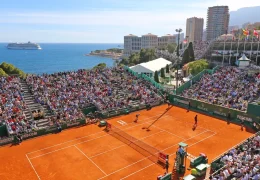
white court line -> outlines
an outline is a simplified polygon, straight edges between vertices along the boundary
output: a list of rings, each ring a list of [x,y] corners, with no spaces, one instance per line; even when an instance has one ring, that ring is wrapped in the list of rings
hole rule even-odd
[[[131,164],[129,164],[129,165],[115,171],[111,173],[106,176],[99,178],[98,180],[102,179],[116,173],[117,172],[118,172],[129,167],[138,163],[144,160],[149,158],[150,156],[143,158],[142,159],[135,162]],[[173,145],[166,148],[162,150],[159,150],[162,152],[166,150],[179,144],[180,143],[177,143]],[[203,132],[197,135],[192,137],[185,140],[184,142],[193,138],[205,132],[208,132],[206,131]],[[154,162],[153,164],[155,164]]]
[[[183,140],[184,140],[184,138],[175,134],[168,131],[164,129],[158,127],[154,125],[151,125],[158,129],[168,133]]]
[[[73,145],[68,146],[55,150],[49,152],[36,156],[30,158],[30,159],[34,159],[40,157],[56,152],[60,151],[61,150],[69,148],[73,146],[85,143],[91,141],[107,136],[109,136],[109,134],[105,134],[105,135],[100,136],[93,139],[88,140],[78,143],[77,143]],[[192,138],[189,138],[185,140],[182,138],[184,141],[184,142],[193,138],[199,135],[205,133],[203,132],[208,132],[206,131],[208,130],[204,131],[201,133],[191,137]],[[163,150],[166,150],[176,145],[173,145],[169,147]],[[163,128],[160,132],[164,131]],[[115,147],[117,148],[113,148],[116,149],[120,147]],[[111,151],[113,150],[109,150],[107,151]],[[91,159],[93,157],[92,155]],[[152,135],[154,135],[153,133]],[[151,136],[150,134],[149,136]]]
[[[127,125],[127,123],[125,121],[121,120],[117,121],[117,123],[121,124],[123,126]]]
[[[127,146],[128,145],[125,144],[121,145],[112,149],[108,150],[103,152],[90,157],[90,158],[94,158],[95,157],[106,153],[112,151],[121,147]],[[147,138],[156,134],[158,134],[164,131],[159,131],[159,132],[146,136],[138,140],[142,140]],[[136,142],[135,140],[134,142]]]
[[[68,146],[55,150],[42,154],[31,158],[29,159],[32,159],[44,156],[44,155],[51,154],[51,153],[59,151],[64,149],[69,148],[75,145],[83,144],[87,142],[95,140],[103,137],[110,136],[110,134],[104,134],[106,135],[99,136],[95,138],[91,139],[78,143],[77,143],[73,145]],[[141,124],[136,124],[138,125],[132,126],[124,129],[122,130],[130,129],[136,126],[138,126]],[[143,124],[145,124],[144,122]]]
[[[103,173],[106,175],[108,175],[94,162],[83,152],[75,145],[74,147],[80,152],[90,161]]]
[[[135,171],[135,172],[128,175],[120,179],[121,180],[122,180],[135,174],[138,172],[139,172],[155,164],[156,163],[151,163],[153,164],[148,165],[145,167],[137,171]],[[190,147],[197,144],[198,143],[202,141],[198,141],[198,142],[188,146]],[[214,134],[212,135],[210,135],[209,137],[202,139],[204,140],[214,135],[216,134]],[[101,178],[100,179],[106,178],[104,177],[108,177],[106,176]],[[173,154],[170,155],[168,156],[171,156]],[[172,153],[174,154],[176,153]]]
[[[155,164],[156,163],[153,163],[143,168],[138,170],[139,171],[135,171],[135,172],[128,175],[120,179],[121,180],[126,179],[128,177],[132,176],[132,175],[137,173]]]
[[[76,138],[72,140],[66,141],[62,143],[61,143],[51,146],[44,148],[34,151],[27,153],[25,154],[29,154],[28,155],[33,153],[41,151],[47,149],[58,146],[64,144],[75,141],[81,139],[91,136],[102,133],[104,132],[97,132],[99,133],[94,133],[89,135],[78,138]],[[146,118],[142,120],[139,121],[141,121],[154,118],[154,117],[158,117],[161,115],[157,115],[155,116],[151,116],[153,117]],[[144,124],[147,123],[145,122],[138,125]],[[154,120],[149,120],[151,121],[147,121],[150,122]],[[132,122],[131,124],[136,124]],[[131,128],[130,126],[129,128]],[[126,129],[128,129],[127,127]]]
[[[39,180],[41,180],[40,177],[34,167],[27,155],[26,156],[26,157],[28,160],[32,168],[37,176]]]
[[[188,146],[189,147],[190,147],[199,143],[217,134],[218,133],[215,133],[211,135],[205,138],[204,138],[201,140]],[[170,156],[176,153],[173,153],[168,156]]]
[[[184,140],[183,142],[185,142],[194,138],[206,132],[209,132],[206,130],[196,135]],[[171,146],[170,146],[163,150],[164,151],[173,147],[177,145],[179,145],[177,144],[179,143],[175,144]]]
[[[108,136],[106,135],[102,135],[104,136],[100,136],[96,138],[84,141],[80,143],[77,143],[73,145],[68,146],[55,150],[51,151],[47,153],[42,154],[31,158],[29,159],[33,159],[47,155],[58,151],[72,147],[76,145],[80,144],[94,140],[101,138],[105,136]]]
[[[117,172],[118,172],[129,167],[142,161],[149,158],[150,156],[143,158],[133,163],[126,166],[111,173],[105,176],[98,179],[99,180],[109,176],[116,173]]]
[[[186,122],[185,119],[186,118],[190,116],[184,116],[179,118],[169,115],[171,117],[177,121],[180,122],[182,122],[182,124],[185,123],[185,125],[188,124],[192,126],[194,124],[192,123]],[[216,133],[206,128],[204,128],[199,126],[195,129],[201,129],[210,131],[214,133]],[[181,118],[185,120],[180,120],[178,119],[182,119]]]

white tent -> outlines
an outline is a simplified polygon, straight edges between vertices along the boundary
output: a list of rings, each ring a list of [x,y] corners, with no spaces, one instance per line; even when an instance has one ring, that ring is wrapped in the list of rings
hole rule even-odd
[[[240,68],[244,68],[248,66],[249,66],[250,60],[251,59],[248,59],[245,55],[244,53],[243,56],[239,59],[236,61],[236,65]]]
[[[159,71],[157,72],[160,73],[161,68],[165,68],[168,63],[169,67],[172,63],[169,61],[163,58],[159,58],[145,63],[138,64],[134,66],[130,67],[133,71],[138,73],[139,74],[145,74],[151,77],[154,76],[155,71]]]

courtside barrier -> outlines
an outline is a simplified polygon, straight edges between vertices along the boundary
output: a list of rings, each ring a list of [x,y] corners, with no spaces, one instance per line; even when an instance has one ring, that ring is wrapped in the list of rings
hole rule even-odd
[[[100,118],[104,119],[111,118],[111,117],[123,115],[128,114],[132,112],[133,112],[145,109],[149,106],[148,105],[142,104],[138,106],[136,106],[120,109],[114,110],[102,112],[103,113],[99,113]],[[154,107],[162,104],[164,102],[162,101],[158,101],[156,102],[155,102],[151,104],[150,103],[150,107]]]
[[[240,111],[234,109],[226,108],[222,106],[214,105],[209,103],[196,100],[187,98],[181,96],[175,95],[169,95],[169,99],[172,104],[186,108],[188,108],[190,102],[190,110],[198,111],[199,112],[212,116],[222,119],[227,120],[228,114],[229,112],[230,114],[230,122],[239,123],[243,120],[244,120],[246,126],[257,131],[259,130],[255,129],[254,122],[258,123],[259,125],[260,121],[260,117]]]
[[[2,125],[1,127],[0,125],[0,137],[4,137],[9,135],[8,134],[7,130],[6,125]]]
[[[33,131],[29,133],[23,134],[20,136],[24,139],[27,139],[39,136],[46,135],[46,134],[58,132],[57,126],[54,125],[46,129],[42,129],[37,131]],[[62,124],[61,123],[62,129],[66,129],[78,126],[85,125],[86,123],[85,119],[81,119],[83,120],[78,120],[74,122],[70,122]],[[12,143],[14,142],[14,136],[11,136],[6,138],[0,139],[0,146]]]
[[[221,66],[217,66],[211,70],[209,69],[205,69],[195,76],[189,81],[185,83],[177,89],[177,94],[178,95],[174,95],[170,94],[168,95],[170,102],[176,105],[181,106],[187,108],[190,102],[191,107],[189,108],[192,110],[208,114],[208,115],[227,120],[228,113],[230,113],[230,120],[234,122],[235,123],[240,123],[242,119],[243,120],[245,121],[245,125],[257,131],[258,131],[254,125],[254,123],[260,123],[260,107],[259,105],[255,103],[255,104],[250,103],[247,108],[247,111],[245,112],[234,109],[232,109],[217,105],[214,105],[209,103],[180,96],[178,94],[181,94],[184,90],[188,89],[193,85],[191,84],[195,83],[200,80],[202,76],[206,73],[212,74],[216,72],[220,67]]]
[[[85,115],[89,114],[90,112],[93,113],[98,109],[94,106],[90,106],[92,107],[84,108],[82,111],[84,114]]]

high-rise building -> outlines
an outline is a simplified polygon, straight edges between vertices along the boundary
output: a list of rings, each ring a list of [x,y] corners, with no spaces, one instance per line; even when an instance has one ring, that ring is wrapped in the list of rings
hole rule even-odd
[[[204,22],[203,18],[191,17],[193,18],[188,18],[186,22],[186,36],[188,41],[191,42],[198,41],[202,41],[203,32],[203,28]]]
[[[124,56],[127,57],[134,53],[139,52],[142,48],[147,49],[151,48],[155,48],[159,46],[167,46],[168,44],[175,43],[176,39],[176,36],[170,34],[164,35],[166,36],[159,37],[156,35],[149,33],[145,35],[140,36],[142,37],[135,36],[137,35],[130,34],[126,36],[124,36]]]
[[[210,7],[208,8],[207,19],[207,40],[209,41],[218,37],[221,35],[226,34],[228,33],[229,21],[230,16],[229,11],[229,7],[227,6],[213,6],[215,7]]]
[[[202,41],[206,41],[207,39],[207,32],[205,28],[203,31],[203,34]]]

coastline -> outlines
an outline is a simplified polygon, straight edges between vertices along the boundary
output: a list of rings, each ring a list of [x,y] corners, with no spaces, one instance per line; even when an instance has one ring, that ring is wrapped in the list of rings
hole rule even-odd
[[[0,43],[0,63],[4,61],[10,63],[14,65],[26,73],[37,74],[41,74],[46,73],[48,74],[65,71],[72,71],[84,68],[85,69],[90,69],[94,67],[100,63],[105,63],[109,67],[113,67],[115,61],[111,58],[107,57],[89,56],[83,56],[86,54],[97,49],[102,49],[117,48],[118,44],[65,44],[64,43],[40,44],[43,50],[37,51],[21,50],[17,51],[11,51],[7,49],[4,45]]]
[[[122,58],[123,54],[123,50],[121,49],[113,48],[115,49],[99,50],[92,51],[88,54],[85,54],[85,56],[96,56],[101,57],[112,58],[114,60],[118,60]]]

